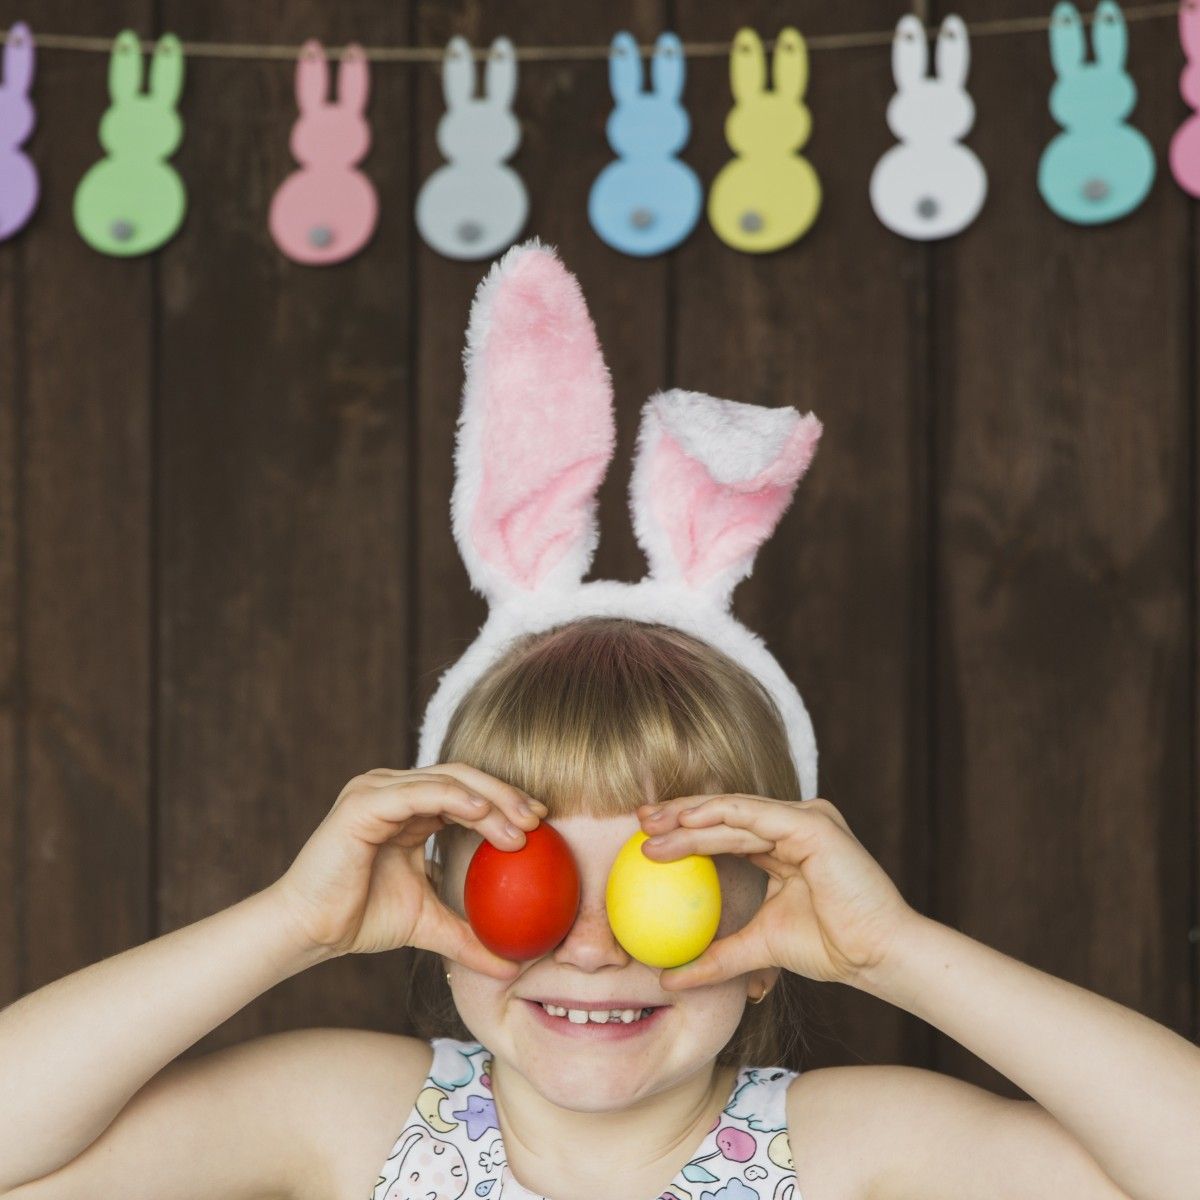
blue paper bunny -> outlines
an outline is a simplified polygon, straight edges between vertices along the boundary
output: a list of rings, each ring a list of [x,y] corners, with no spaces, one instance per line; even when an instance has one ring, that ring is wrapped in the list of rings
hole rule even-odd
[[[637,43],[628,32],[615,34],[609,55],[611,92],[616,103],[605,126],[609,143],[619,158],[600,171],[589,194],[588,215],[593,228],[608,245],[629,255],[645,256],[663,252],[680,243],[693,230],[701,214],[703,199],[701,183],[693,170],[673,156],[686,144],[690,133],[690,118],[680,102],[685,76],[685,61],[679,37],[664,31],[657,40],[651,66],[652,92],[643,91],[643,71]]]
[[[1123,14],[1115,0],[1101,0],[1095,9],[1092,38],[1096,62],[1084,64],[1085,40],[1080,13],[1069,0],[1060,0],[1053,10],[1050,28],[1051,59],[1058,77],[1049,95],[1050,111],[1064,130],[1045,147],[1038,168],[1038,188],[1049,207],[1066,220],[1083,224],[1105,223],[1125,215],[1142,203],[1154,179],[1156,166],[1153,150],[1143,134],[1124,122],[1136,104],[1137,88],[1125,69],[1127,34]]]

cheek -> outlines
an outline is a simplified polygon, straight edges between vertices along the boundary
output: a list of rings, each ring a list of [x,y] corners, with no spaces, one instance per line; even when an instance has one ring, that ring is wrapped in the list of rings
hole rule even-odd
[[[765,894],[765,876],[762,882],[740,875],[732,876],[722,872],[720,878],[722,893],[722,909],[716,937],[723,937],[738,931],[750,921],[760,908]]]

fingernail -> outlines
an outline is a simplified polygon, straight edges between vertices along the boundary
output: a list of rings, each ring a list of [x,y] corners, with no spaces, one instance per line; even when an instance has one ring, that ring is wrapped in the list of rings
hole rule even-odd
[[[646,845],[655,846],[662,844],[665,840],[665,835],[661,836],[657,836],[646,839]]]
[[[533,810],[530,804],[524,801],[520,801],[518,804],[518,808],[521,813],[525,815],[533,815]]]
[[[517,837],[523,832],[510,823],[506,823],[504,828],[510,837]]]
[[[659,820],[663,815],[662,809],[657,809],[648,815],[647,819],[653,821]]]
[[[487,801],[480,797],[476,796],[470,796],[470,802],[473,806],[482,807],[486,805]]]

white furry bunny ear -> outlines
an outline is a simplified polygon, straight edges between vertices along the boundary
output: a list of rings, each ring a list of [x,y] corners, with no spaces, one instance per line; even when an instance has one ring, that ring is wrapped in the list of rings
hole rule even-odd
[[[635,535],[648,560],[650,577],[706,593],[719,607],[727,607],[734,586],[751,572],[757,550],[770,536],[792,500],[797,483],[808,468],[822,432],[822,424],[812,413],[802,416],[792,407],[773,408],[722,399],[699,393],[676,389],[656,394],[644,405],[629,496]]]
[[[494,264],[477,289],[471,308],[464,355],[465,381],[455,456],[456,479],[451,501],[452,531],[474,588],[492,603],[520,592],[562,590],[578,585],[590,566],[598,539],[595,497],[614,450],[615,428],[610,379],[579,284],[550,248],[534,238],[511,248]]]

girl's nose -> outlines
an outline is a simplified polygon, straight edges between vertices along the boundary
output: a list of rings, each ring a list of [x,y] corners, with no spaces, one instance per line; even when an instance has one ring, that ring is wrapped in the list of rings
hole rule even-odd
[[[593,971],[606,966],[621,966],[630,962],[630,957],[616,940],[609,924],[605,907],[601,904],[582,907],[566,936],[554,951],[553,956],[557,962],[571,964],[582,970]]]

